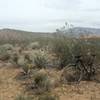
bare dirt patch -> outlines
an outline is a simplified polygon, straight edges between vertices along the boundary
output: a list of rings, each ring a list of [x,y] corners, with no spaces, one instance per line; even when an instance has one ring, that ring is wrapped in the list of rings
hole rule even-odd
[[[82,81],[81,83],[76,85],[77,84],[67,85],[67,84],[59,86],[54,89],[51,90],[52,94],[57,94],[60,98],[60,100],[100,100],[100,83],[95,82],[91,81],[92,82],[88,81]],[[26,91],[25,87],[22,83],[25,81],[21,80],[19,80],[15,78],[21,74],[21,69],[19,68],[13,67],[15,66],[11,67],[9,64],[9,66],[7,65],[6,67],[6,64],[1,64],[4,65],[0,67],[0,100],[14,100],[16,97],[18,95],[25,94],[23,93],[27,94]],[[55,72],[58,77],[60,77],[58,76],[60,75]],[[52,72],[53,78],[55,75],[54,76]],[[27,92],[29,92],[28,90]]]
[[[21,85],[20,81],[19,81],[15,79],[16,75],[18,75],[20,71],[18,68],[11,67],[9,66],[10,67],[5,66],[1,66],[3,67],[0,67],[0,100],[14,100],[15,97],[20,94],[24,92],[23,91],[24,87]]]
[[[93,82],[89,82],[83,81],[79,84],[69,85],[64,85],[59,88],[56,88],[55,91],[56,94],[59,94],[60,98],[60,100],[100,100],[100,83]]]

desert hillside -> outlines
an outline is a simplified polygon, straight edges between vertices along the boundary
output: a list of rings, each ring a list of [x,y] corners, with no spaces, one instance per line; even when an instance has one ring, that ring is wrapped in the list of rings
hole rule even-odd
[[[23,41],[30,41],[34,39],[35,38],[46,37],[50,36],[48,37],[51,37],[51,34],[46,33],[44,33],[40,32],[42,33],[36,32],[30,32],[18,30],[12,29],[1,29],[0,32],[0,42],[7,42],[14,41],[12,42]]]

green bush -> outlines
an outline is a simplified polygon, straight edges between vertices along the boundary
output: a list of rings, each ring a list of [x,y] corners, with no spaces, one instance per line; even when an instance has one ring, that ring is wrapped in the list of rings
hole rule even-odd
[[[71,62],[73,57],[72,52],[74,45],[74,41],[72,39],[68,38],[65,36],[61,35],[60,37],[56,37],[53,42],[52,45],[53,45],[53,49],[52,47],[54,53],[55,53],[59,61],[59,66],[62,68],[66,66],[67,64]]]
[[[100,48],[98,49],[96,48],[98,48],[97,43],[95,45],[94,41],[90,41],[89,39],[77,39],[77,41],[75,43],[73,48],[72,49],[72,53],[74,57],[77,56],[81,56],[81,58],[82,64],[79,66],[80,63],[78,63],[78,65],[74,68],[69,68],[69,70],[67,66],[66,66],[63,72],[64,79],[68,81],[77,81],[75,80],[79,79],[80,73],[82,77],[82,79],[89,80],[91,80],[95,75],[98,69],[99,68],[95,68],[98,67],[99,66],[95,66],[96,63],[95,64],[95,60],[98,60],[96,59],[95,58],[95,54],[98,59],[99,54],[97,56],[98,51],[96,50],[99,50]],[[76,59],[73,59],[76,64],[77,64]],[[83,74],[81,74],[81,69],[82,71]],[[94,65],[95,67],[94,69]],[[80,67],[77,67],[78,66]]]

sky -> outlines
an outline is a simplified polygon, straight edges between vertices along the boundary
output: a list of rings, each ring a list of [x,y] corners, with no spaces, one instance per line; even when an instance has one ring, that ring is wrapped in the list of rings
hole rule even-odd
[[[52,32],[59,28],[63,26],[65,22],[69,22],[67,23],[72,24],[76,27],[80,26],[81,27],[91,27],[100,28],[100,0],[0,0],[0,29],[3,28],[10,28],[23,30],[37,32]]]

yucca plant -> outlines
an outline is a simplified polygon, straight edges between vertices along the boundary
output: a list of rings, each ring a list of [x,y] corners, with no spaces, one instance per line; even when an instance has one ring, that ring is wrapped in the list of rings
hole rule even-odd
[[[44,54],[40,53],[39,53],[35,55],[34,59],[34,63],[37,68],[46,68],[47,62],[47,58]]]

